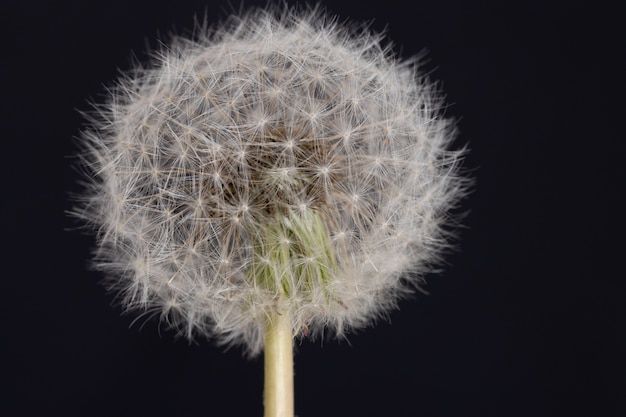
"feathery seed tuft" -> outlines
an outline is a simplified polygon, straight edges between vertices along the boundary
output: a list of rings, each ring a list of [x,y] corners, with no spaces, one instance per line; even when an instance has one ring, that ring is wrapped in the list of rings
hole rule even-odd
[[[397,62],[376,35],[348,30],[318,11],[299,12],[258,9],[211,29],[199,28],[192,39],[178,37],[156,55],[152,65],[129,72],[111,92],[109,102],[100,108],[91,128],[82,135],[84,164],[94,176],[78,213],[99,231],[95,265],[109,274],[111,286],[120,292],[127,309],[159,310],[166,322],[191,337],[196,333],[213,337],[223,345],[242,344],[252,356],[263,349],[263,322],[270,312],[286,312],[292,317],[295,335],[320,335],[325,327],[338,336],[366,325],[392,307],[432,269],[449,239],[449,211],[466,192],[468,181],[458,173],[462,152],[448,149],[456,135],[452,122],[442,117],[442,99],[413,62]]]

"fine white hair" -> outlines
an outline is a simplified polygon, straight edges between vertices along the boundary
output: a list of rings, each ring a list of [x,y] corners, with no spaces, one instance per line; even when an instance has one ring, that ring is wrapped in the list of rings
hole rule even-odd
[[[225,345],[241,344],[251,356],[263,349],[263,323],[270,311],[291,315],[294,335],[344,335],[351,330],[364,327],[397,305],[398,299],[418,286],[440,261],[442,251],[450,246],[454,223],[450,211],[466,193],[469,182],[459,171],[463,150],[451,150],[456,134],[453,122],[443,116],[443,100],[438,90],[420,71],[417,60],[399,61],[381,44],[382,36],[338,23],[321,11],[269,8],[239,14],[214,27],[200,24],[191,37],[176,37],[154,54],[151,64],[127,72],[109,92],[108,102],[96,107],[90,127],[81,134],[81,164],[89,174],[87,189],[75,213],[97,231],[96,267],[106,272],[110,286],[117,291],[126,309],[160,313],[163,321],[190,337],[203,334]],[[264,284],[255,277],[266,269],[280,277],[275,285]],[[258,247],[272,242],[276,250]],[[275,252],[288,258],[275,261]]]

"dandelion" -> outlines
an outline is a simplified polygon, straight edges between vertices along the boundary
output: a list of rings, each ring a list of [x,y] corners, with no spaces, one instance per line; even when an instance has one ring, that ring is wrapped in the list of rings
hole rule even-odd
[[[107,273],[111,287],[118,291],[126,309],[158,311],[164,322],[188,336],[205,335],[224,345],[242,345],[250,356],[266,350],[266,362],[281,356],[287,365],[266,364],[266,415],[270,415],[273,372],[290,374],[292,337],[315,337],[325,333],[341,337],[353,329],[362,328],[397,305],[397,300],[415,288],[438,261],[449,240],[449,211],[466,191],[467,180],[458,173],[462,150],[450,150],[455,134],[453,123],[442,116],[443,102],[436,88],[419,72],[415,62],[398,62],[376,34],[344,27],[318,10],[301,11],[266,8],[235,16],[215,28],[199,27],[191,38],[177,37],[159,51],[149,65],[129,72],[111,89],[108,102],[98,107],[90,128],[82,134],[82,165],[91,173],[86,194],[76,213],[97,230],[96,266]]]

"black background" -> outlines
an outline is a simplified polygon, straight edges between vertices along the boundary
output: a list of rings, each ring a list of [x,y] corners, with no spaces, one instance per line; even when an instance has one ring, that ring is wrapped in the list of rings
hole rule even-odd
[[[350,336],[349,342],[302,342],[296,352],[296,412],[300,417],[339,416],[626,416],[624,353],[624,272],[616,267],[623,261],[623,212],[616,207],[623,191],[623,112],[623,42],[618,10],[605,8],[601,2],[492,2],[379,0],[327,2],[330,11],[353,21],[372,21],[374,31],[386,30],[401,58],[429,50],[426,68],[441,85],[451,105],[446,114],[459,119],[460,141],[471,144],[466,166],[473,169],[477,187],[463,207],[470,210],[459,248],[441,275],[429,277],[428,292],[402,302],[389,321]],[[131,53],[145,59],[145,49],[171,30],[192,27],[194,12],[216,22],[232,9],[227,1],[5,1],[1,7],[1,155],[3,259],[2,292],[2,415],[125,416],[262,416],[262,358],[247,361],[236,348],[226,352],[205,341],[191,345],[149,320],[143,327],[111,305],[114,298],[99,285],[100,275],[87,269],[92,237],[64,230],[74,224],[63,213],[70,208],[68,193],[81,191],[68,157],[76,152],[74,140],[84,122],[76,110],[88,110],[87,99],[99,99],[105,85],[130,66]]]

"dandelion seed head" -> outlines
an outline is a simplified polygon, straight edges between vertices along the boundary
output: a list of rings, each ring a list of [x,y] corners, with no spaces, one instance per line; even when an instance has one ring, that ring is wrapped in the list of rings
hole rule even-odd
[[[312,337],[328,334],[339,336],[368,324],[391,309],[436,266],[451,237],[449,212],[467,191],[468,181],[459,172],[463,150],[450,150],[456,135],[453,123],[442,116],[442,97],[420,72],[416,61],[400,62],[381,44],[382,36],[342,26],[320,11],[267,8],[234,17],[214,28],[201,25],[190,38],[177,37],[155,55],[151,64],[131,71],[120,79],[82,139],[82,161],[92,177],[77,214],[98,230],[95,264],[106,273],[128,309],[161,310],[164,322],[190,337],[201,333],[225,345],[241,344],[251,356],[263,350],[263,322],[271,311],[291,314],[295,335]]]

